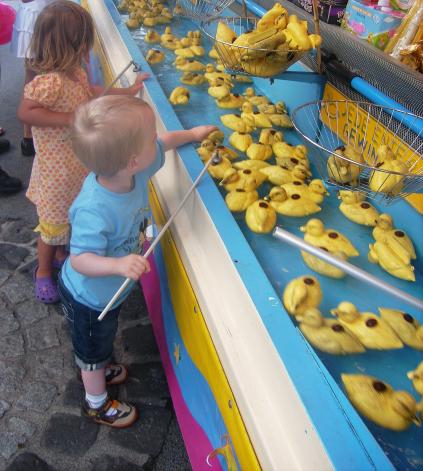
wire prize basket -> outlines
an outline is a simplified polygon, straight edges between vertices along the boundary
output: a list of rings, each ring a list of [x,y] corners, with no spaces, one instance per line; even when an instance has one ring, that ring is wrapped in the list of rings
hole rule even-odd
[[[226,70],[232,74],[243,74],[262,77],[273,77],[283,72],[309,52],[290,48],[288,43],[277,49],[264,49],[238,45],[216,39],[216,33],[219,22],[223,22],[235,32],[237,36],[255,30],[259,19],[247,17],[215,17],[204,20],[201,24],[201,29],[212,41],[222,63]]]
[[[201,22],[206,18],[213,17],[220,15],[223,10],[232,4],[236,0],[177,0],[173,2],[176,9],[177,15],[193,19],[194,21]]]
[[[324,181],[338,187],[363,193],[368,197],[388,205],[412,193],[422,192],[423,186],[423,119],[411,113],[365,102],[344,101],[317,101],[304,104],[294,110],[291,117],[296,130],[306,142],[312,145],[312,154],[313,162]],[[403,121],[412,122],[419,132],[413,132]]]

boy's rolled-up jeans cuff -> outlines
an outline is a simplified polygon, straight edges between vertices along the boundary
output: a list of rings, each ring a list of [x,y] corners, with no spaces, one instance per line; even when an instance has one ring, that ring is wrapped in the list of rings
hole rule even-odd
[[[82,370],[85,371],[94,371],[99,370],[106,367],[107,365],[111,363],[112,358],[111,356],[106,360],[100,362],[94,363],[87,363],[78,357],[76,353],[75,354],[75,362],[78,367]]]

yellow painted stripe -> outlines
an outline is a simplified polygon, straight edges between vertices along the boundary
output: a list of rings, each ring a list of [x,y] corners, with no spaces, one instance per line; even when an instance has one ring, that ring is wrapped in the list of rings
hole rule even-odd
[[[338,113],[338,125],[334,127],[334,120],[328,120],[325,113],[321,114],[322,121],[335,133],[344,129],[354,129],[357,122],[359,129],[354,130],[363,137],[368,135],[373,140],[366,139],[366,148],[370,149],[381,144],[383,137],[386,143],[389,136],[389,141],[398,145],[397,158],[405,160],[410,156],[411,152],[407,144],[382,125],[377,123],[373,116],[367,121],[367,113],[358,106],[358,114],[355,107],[350,107],[350,116],[347,116],[347,113]],[[325,87],[323,100],[333,101],[344,100],[348,100],[348,98],[332,85],[328,83]],[[419,194],[411,194],[405,198],[420,214],[423,214],[423,195]],[[420,172],[419,161],[416,166]],[[338,136],[342,139],[344,136]]]
[[[191,359],[208,383],[211,389],[228,432],[242,470],[254,471],[261,469],[235,400],[211,338],[190,282],[169,230],[162,240],[161,244],[164,256],[170,293],[177,323],[182,339]],[[155,220],[161,227],[166,221],[153,187],[150,185],[150,202]]]

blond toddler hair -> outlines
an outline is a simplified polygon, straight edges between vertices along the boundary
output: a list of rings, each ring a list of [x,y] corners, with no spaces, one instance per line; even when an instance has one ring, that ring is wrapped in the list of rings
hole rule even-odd
[[[112,95],[98,98],[81,105],[76,111],[72,135],[72,146],[76,155],[89,170],[100,176],[110,177],[126,167],[132,157],[141,153],[143,149],[144,140],[143,125],[145,117],[145,109],[150,108],[148,104],[142,100],[131,96]]]

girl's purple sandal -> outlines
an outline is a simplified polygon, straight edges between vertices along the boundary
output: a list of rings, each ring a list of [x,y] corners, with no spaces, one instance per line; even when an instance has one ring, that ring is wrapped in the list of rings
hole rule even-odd
[[[58,293],[56,284],[51,277],[47,277],[37,278],[36,276],[38,269],[38,265],[34,271],[35,295],[37,301],[47,304],[57,303],[60,298]]]

